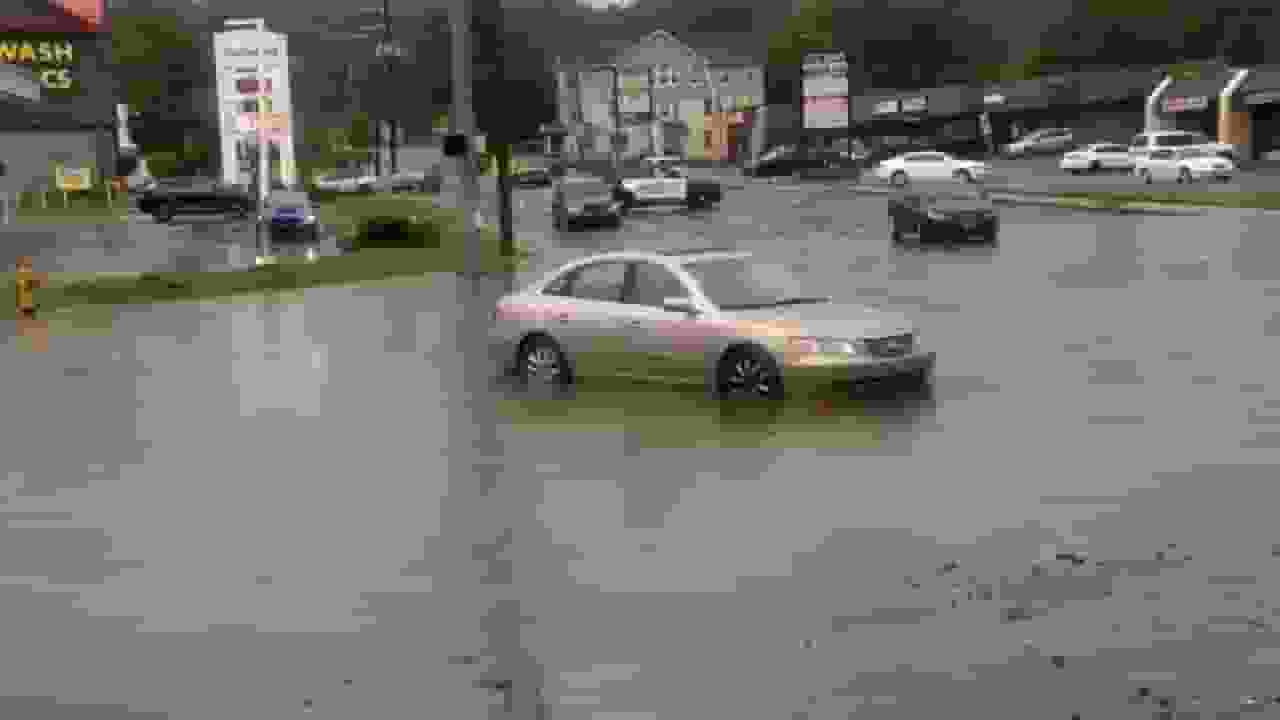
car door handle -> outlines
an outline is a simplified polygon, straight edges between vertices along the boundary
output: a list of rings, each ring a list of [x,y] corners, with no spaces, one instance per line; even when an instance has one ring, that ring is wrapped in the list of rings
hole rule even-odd
[[[624,321],[624,325],[631,327],[639,327],[643,324],[643,320],[634,319],[631,319]]]

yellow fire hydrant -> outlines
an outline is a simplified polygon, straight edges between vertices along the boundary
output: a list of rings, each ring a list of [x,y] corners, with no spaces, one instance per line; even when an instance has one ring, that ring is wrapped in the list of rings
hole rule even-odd
[[[32,350],[43,352],[48,349],[48,337],[46,323],[36,319],[37,302],[35,302],[34,291],[44,285],[44,274],[33,271],[31,258],[23,256],[18,259],[15,266],[15,275],[17,322],[18,335],[28,341]]]
[[[34,273],[31,257],[24,256],[17,259],[15,266],[16,309],[20,315],[30,318],[35,316],[37,306],[35,300],[34,291],[43,285],[43,274]]]

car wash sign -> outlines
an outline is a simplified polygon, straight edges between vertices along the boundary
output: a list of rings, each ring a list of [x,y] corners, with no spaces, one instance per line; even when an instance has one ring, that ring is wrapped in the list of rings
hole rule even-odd
[[[83,45],[96,40],[92,35],[11,33],[0,34],[0,63],[28,68],[44,88],[45,96],[51,99],[79,94],[79,71]]]

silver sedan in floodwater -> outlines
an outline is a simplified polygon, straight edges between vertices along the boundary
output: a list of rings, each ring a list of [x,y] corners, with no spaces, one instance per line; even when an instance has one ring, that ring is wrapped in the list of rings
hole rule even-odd
[[[797,390],[886,377],[901,379],[913,390],[929,390],[936,355],[922,348],[917,328],[903,315],[860,304],[844,304],[800,291],[800,282],[783,266],[758,262],[747,252],[718,249],[653,252],[618,252],[593,255],[562,266],[527,288],[502,298],[497,304],[491,345],[507,371],[525,382],[563,386],[587,376],[638,377],[655,380],[704,382],[718,397],[747,396],[778,399]]]

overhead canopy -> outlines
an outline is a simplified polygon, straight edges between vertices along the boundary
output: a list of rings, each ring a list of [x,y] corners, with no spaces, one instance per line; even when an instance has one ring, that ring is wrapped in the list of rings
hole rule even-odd
[[[1234,76],[1234,72],[1222,71],[1214,71],[1199,78],[1174,80],[1163,92],[1159,100],[1159,111],[1166,113],[1173,113],[1215,109],[1218,97]]]
[[[1243,101],[1243,107],[1267,104],[1280,103],[1280,66],[1262,66],[1251,70],[1244,82],[1236,91],[1235,97]],[[1239,109],[1233,102],[1233,109]]]

